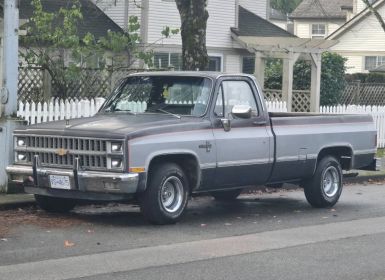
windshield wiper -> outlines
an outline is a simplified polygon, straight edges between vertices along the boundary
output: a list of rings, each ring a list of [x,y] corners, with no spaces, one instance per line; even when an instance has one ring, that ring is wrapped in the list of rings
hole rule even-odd
[[[131,114],[135,114],[131,112],[131,110],[116,109],[107,109],[103,111],[108,113],[117,112],[129,112]]]
[[[172,113],[160,108],[156,109],[156,111],[159,111],[166,114],[171,115],[179,119],[181,119],[181,116],[177,114]]]

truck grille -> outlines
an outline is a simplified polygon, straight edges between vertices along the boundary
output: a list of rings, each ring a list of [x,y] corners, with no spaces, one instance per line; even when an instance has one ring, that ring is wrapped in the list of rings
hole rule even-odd
[[[26,142],[26,162],[31,163],[35,155],[39,155],[39,162],[41,166],[48,167],[73,168],[74,162],[76,158],[79,158],[79,164],[84,169],[93,170],[108,169],[108,159],[110,152],[110,147],[109,142],[105,140],[81,138],[46,136],[26,136],[24,138]]]

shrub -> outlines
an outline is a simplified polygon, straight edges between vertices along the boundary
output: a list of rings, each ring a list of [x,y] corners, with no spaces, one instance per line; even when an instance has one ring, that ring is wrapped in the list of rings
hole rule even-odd
[[[345,76],[346,67],[345,66],[346,59],[335,53],[326,52],[322,55],[321,90],[321,105],[331,105],[338,104],[346,85]],[[293,90],[306,90],[310,89],[311,83],[311,65],[309,61],[300,60],[294,65]],[[282,89],[282,60],[276,59],[269,59],[266,64],[265,79],[265,88],[270,89]]]

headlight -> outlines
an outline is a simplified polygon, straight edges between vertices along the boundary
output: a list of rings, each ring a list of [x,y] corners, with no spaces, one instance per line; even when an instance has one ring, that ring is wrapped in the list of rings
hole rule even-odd
[[[120,159],[112,159],[111,162],[111,167],[114,168],[121,168],[122,166],[122,160]]]
[[[20,161],[26,161],[27,157],[28,156],[24,153],[17,153],[17,160]]]
[[[25,138],[17,138],[17,142],[16,140],[17,144],[18,147],[26,146],[26,143]]]
[[[114,152],[121,152],[122,150],[122,143],[111,143],[111,151]]]

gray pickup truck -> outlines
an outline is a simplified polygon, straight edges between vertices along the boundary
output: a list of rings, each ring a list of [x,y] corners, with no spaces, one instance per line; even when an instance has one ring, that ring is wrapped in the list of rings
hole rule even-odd
[[[314,207],[330,207],[337,203],[342,191],[342,170],[358,169],[375,170],[376,132],[372,117],[364,115],[329,115],[282,113],[268,113],[261,90],[254,77],[249,75],[194,72],[155,72],[135,74],[123,79],[96,115],[92,117],[47,123],[25,127],[14,132],[14,147],[15,163],[6,168],[12,181],[23,184],[26,192],[34,195],[39,206],[48,211],[60,212],[69,211],[81,200],[105,201],[137,200],[145,217],[152,223],[161,224],[174,223],[180,218],[186,207],[189,195],[199,193],[208,193],[219,200],[236,199],[244,187],[255,185],[277,185],[287,182],[297,182],[303,187],[307,201]]]

